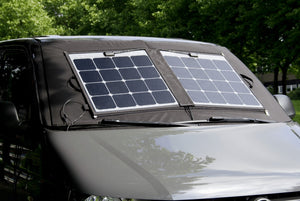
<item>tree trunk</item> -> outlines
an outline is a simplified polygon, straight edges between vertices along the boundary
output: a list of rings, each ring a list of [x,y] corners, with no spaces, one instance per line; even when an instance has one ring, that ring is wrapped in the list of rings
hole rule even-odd
[[[278,81],[279,67],[275,67],[274,71],[274,75],[273,88],[273,92],[274,94],[278,94]]]
[[[286,94],[287,90],[286,89],[287,82],[286,84],[287,78],[288,64],[285,65],[281,68],[282,72],[282,84],[283,94]]]

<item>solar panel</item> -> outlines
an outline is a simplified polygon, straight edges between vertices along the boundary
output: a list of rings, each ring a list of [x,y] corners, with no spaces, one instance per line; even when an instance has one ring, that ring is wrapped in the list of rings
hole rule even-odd
[[[176,105],[178,104],[165,82],[162,78],[154,65],[144,50],[140,50],[136,51],[131,51],[120,53],[116,53],[115,56],[105,56],[104,52],[95,53],[73,54],[68,54],[73,65],[72,67],[93,109],[96,114],[107,111],[116,111],[128,109],[144,108],[158,106]]]
[[[222,55],[216,55],[194,54],[198,56],[191,58],[188,54],[172,52],[161,51],[164,58],[175,74],[195,105],[215,105],[228,106],[251,107],[262,107],[259,102],[232,67]]]

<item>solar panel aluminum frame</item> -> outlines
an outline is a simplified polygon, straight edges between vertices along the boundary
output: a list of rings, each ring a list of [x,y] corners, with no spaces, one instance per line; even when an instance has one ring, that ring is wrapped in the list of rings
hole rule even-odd
[[[169,65],[165,57],[166,56],[182,57],[187,58],[192,58],[207,59],[211,60],[215,59],[216,60],[225,61],[230,67],[232,71],[233,72],[238,76],[239,80],[239,82],[245,85],[246,87],[246,85],[242,78],[231,65],[227,60],[224,55],[220,54],[209,54],[192,52],[176,51],[171,51],[161,50],[160,52],[167,64],[172,70],[175,74],[176,74],[173,70],[172,66]],[[233,104],[225,103],[227,104],[219,103],[221,104],[215,103],[206,103],[196,102],[192,100],[194,104],[195,107],[199,106],[204,107],[202,106],[211,107],[221,107],[236,108],[263,109],[263,106],[253,93],[251,89],[247,88],[249,92],[253,97],[258,104],[258,105],[237,104]],[[176,75],[177,78],[180,82],[180,78]],[[185,89],[186,91],[189,89]],[[188,95],[191,99],[190,95]],[[218,92],[221,93],[221,91]]]
[[[129,111],[143,109],[151,109],[155,108],[156,109],[161,108],[178,106],[178,103],[175,97],[157,68],[151,58],[145,50],[141,49],[136,49],[132,50],[124,50],[108,51],[114,53],[114,55],[110,54],[107,55],[105,51],[90,52],[76,53],[65,52],[65,55],[78,82],[86,100],[87,100],[93,114],[93,117],[96,118],[100,115],[111,113],[116,113]],[[125,108],[118,107],[110,109],[105,109],[101,110],[96,108],[95,104],[92,99],[92,97],[89,93],[82,78],[79,74],[80,70],[76,69],[76,65],[74,62],[75,59],[85,59],[106,58],[113,58],[119,56],[147,56],[150,60],[153,66],[159,75],[159,79],[161,79],[165,85],[167,90],[171,95],[175,102],[169,103],[158,103],[150,105],[145,105],[141,106],[137,105],[129,107],[123,107]],[[95,63],[94,64],[96,67]]]

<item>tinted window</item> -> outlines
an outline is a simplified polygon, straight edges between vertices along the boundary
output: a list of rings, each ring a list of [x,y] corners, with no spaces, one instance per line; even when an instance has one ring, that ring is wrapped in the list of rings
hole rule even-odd
[[[15,127],[6,129],[0,128],[0,181],[0,185],[8,189],[11,193],[22,192],[24,195],[24,199],[30,194],[37,194],[40,190],[39,188],[40,182],[31,178],[39,178],[40,163],[41,164],[38,145],[40,133],[37,132],[39,128],[37,123],[38,119],[35,96],[33,96],[34,91],[34,83],[32,66],[25,51],[19,49],[17,50],[0,50],[0,101],[8,101],[13,102],[16,107],[20,121],[18,127]],[[15,186],[19,189],[12,190],[9,186]],[[3,190],[0,186],[0,193]],[[12,197],[17,195],[9,194]],[[21,194],[18,194],[19,198],[21,197]]]
[[[30,114],[32,99],[33,84],[32,71],[29,64],[28,58],[25,51],[19,50],[6,50],[2,52],[0,64],[0,101],[9,101],[14,103],[18,111],[18,114],[21,121],[26,121],[30,118]]]

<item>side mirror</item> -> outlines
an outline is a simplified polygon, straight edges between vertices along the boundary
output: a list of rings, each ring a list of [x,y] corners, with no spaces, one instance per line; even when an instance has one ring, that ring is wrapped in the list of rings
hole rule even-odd
[[[295,117],[296,113],[293,105],[291,100],[288,96],[281,94],[275,94],[277,95],[273,95],[276,100],[283,109],[287,114],[290,118],[291,118]]]
[[[0,101],[0,129],[2,130],[15,127],[19,124],[19,120],[17,112],[15,105],[11,102],[5,101]]]

